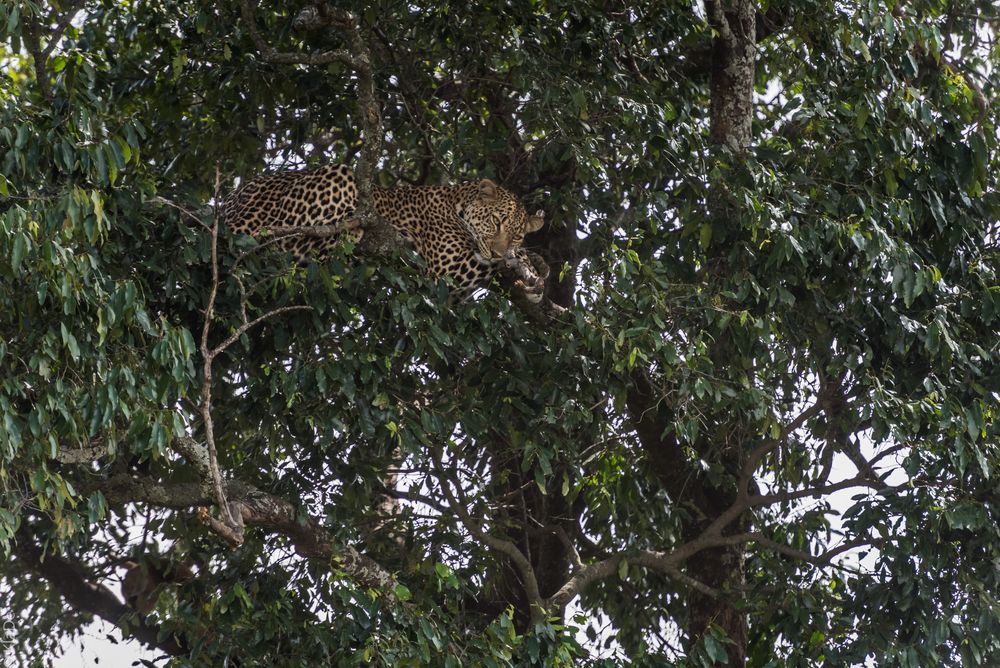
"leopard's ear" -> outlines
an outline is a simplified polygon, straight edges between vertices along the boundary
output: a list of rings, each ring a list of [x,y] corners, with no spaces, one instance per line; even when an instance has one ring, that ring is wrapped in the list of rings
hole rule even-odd
[[[526,233],[531,233],[537,231],[543,227],[545,222],[544,219],[544,210],[538,210],[534,216],[528,216],[526,222]]]
[[[482,179],[479,184],[479,191],[481,196],[485,199],[491,200],[497,198],[497,186],[491,179]]]

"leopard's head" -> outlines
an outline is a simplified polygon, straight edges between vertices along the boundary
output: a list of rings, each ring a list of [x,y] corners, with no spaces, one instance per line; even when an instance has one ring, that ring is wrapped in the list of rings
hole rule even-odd
[[[497,185],[489,179],[484,179],[477,184],[477,189],[471,198],[459,206],[458,213],[462,219],[474,232],[481,252],[487,256],[497,259],[522,245],[526,234],[539,230],[544,224],[544,212],[540,210],[534,215],[528,215],[520,201],[513,193]]]

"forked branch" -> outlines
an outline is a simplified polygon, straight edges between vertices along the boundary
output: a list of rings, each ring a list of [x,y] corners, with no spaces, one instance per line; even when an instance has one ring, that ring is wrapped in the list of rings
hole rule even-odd
[[[219,466],[212,411],[213,364],[216,358],[248,331],[263,322],[280,314],[298,310],[312,310],[307,306],[288,306],[269,311],[249,322],[245,322],[216,347],[209,346],[209,340],[216,301],[220,285],[220,277],[218,257],[218,237],[221,217],[220,206],[221,169],[217,162],[215,172],[213,213],[211,233],[211,284],[202,327],[199,349],[202,359],[203,376],[200,409],[205,436],[207,456],[193,463],[202,470],[203,478],[207,475],[205,482],[211,489],[222,519],[220,523],[204,513],[201,517],[213,530],[235,546],[243,542],[244,521],[238,509],[236,514],[227,500]],[[192,449],[186,443],[181,452],[191,458]]]

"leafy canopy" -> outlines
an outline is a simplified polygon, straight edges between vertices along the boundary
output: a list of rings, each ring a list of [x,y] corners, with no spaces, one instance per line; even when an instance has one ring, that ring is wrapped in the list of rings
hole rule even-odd
[[[877,3],[773,2],[759,10],[752,146],[739,155],[710,144],[710,19],[686,2],[532,2],[422,5],[389,1],[355,7],[372,55],[387,136],[378,178],[383,185],[495,178],[552,221],[532,244],[552,262],[569,311],[560,323],[534,324],[500,290],[458,305],[404,260],[343,255],[303,269],[223,232],[220,288],[210,332],[215,344],[255,315],[303,304],[245,333],[214,362],[212,417],[224,477],[294,505],[300,526],[320,527],[332,546],[355,546],[395,579],[388,593],[359,582],[342,560],[309,558],[288,525],[248,529],[245,545],[232,549],[193,517],[195,507],[212,504],[179,444],[203,439],[200,337],[210,284],[210,205],[217,162],[228,185],[265,169],[357,160],[361,125],[353,72],[338,62],[318,67],[268,63],[251,38],[239,3],[85,1],[0,5],[0,483],[0,541],[12,558],[2,566],[6,618],[30,619],[10,652],[23,665],[52,652],[100,612],[74,601],[23,547],[34,544],[73,563],[83,581],[114,581],[124,558],[195,563],[199,576],[185,586],[163,587],[149,625],[186,648],[174,665],[330,665],[700,665],[725,662],[732,642],[721,629],[692,632],[693,566],[683,559],[666,570],[651,562],[688,544],[705,510],[734,491],[750,452],[772,442],[754,474],[757,503],[745,511],[745,589],[725,592],[747,618],[752,665],[984,665],[1000,653],[998,494],[998,160],[994,79],[996,18],[985,1],[961,11],[937,2]],[[302,3],[264,3],[255,18],[260,32],[281,51],[345,48],[343,32],[291,30]],[[509,544],[526,554],[546,601],[586,565],[607,564],[566,615],[559,605],[534,618]],[[664,471],[634,408],[640,381],[661,418],[654,436],[674,445],[682,467]],[[385,479],[399,475],[394,506]]]

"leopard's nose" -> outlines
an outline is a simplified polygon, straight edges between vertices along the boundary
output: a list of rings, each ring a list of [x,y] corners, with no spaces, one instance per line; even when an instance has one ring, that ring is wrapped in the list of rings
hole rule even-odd
[[[507,239],[503,238],[502,236],[498,236],[491,241],[490,248],[492,255],[497,258],[503,257],[508,250],[510,245]]]

